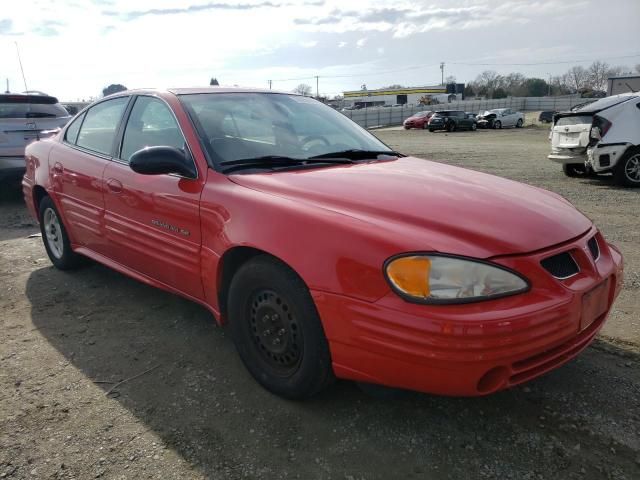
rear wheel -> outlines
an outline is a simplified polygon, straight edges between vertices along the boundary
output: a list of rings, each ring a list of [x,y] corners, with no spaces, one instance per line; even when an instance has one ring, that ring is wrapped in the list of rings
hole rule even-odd
[[[477,125],[474,121],[471,125],[471,129],[472,131],[476,131],[477,129]]]
[[[523,126],[523,121],[522,119],[518,119],[518,120],[516,124],[516,128],[522,128]]]
[[[310,397],[325,388],[333,379],[329,347],[314,303],[306,286],[296,273],[276,259],[265,255],[256,257],[243,265],[234,276],[230,286],[228,310],[232,338],[243,362],[253,377],[267,390],[287,398],[298,399]]]
[[[563,173],[568,177],[583,177],[587,175],[587,170],[584,164],[563,164],[562,167]]]
[[[421,128],[425,129],[428,129],[428,124],[426,121],[423,123],[423,127]]]
[[[456,126],[455,122],[451,122],[447,125],[446,129],[448,132],[452,132],[456,130]]]
[[[48,195],[42,198],[39,207],[39,218],[42,237],[46,252],[51,261],[55,267],[61,270],[66,270],[78,267],[84,258],[72,251],[67,233],[59,214],[52,200]]]
[[[494,122],[494,129],[501,129],[502,127],[501,121],[498,121],[498,120]]]
[[[640,187],[640,149],[629,149],[622,158],[618,162],[614,170],[614,178],[616,183],[623,186],[632,187]]]

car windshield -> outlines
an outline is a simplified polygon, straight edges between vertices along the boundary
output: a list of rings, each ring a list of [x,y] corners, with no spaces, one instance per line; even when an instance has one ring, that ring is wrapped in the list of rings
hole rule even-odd
[[[193,120],[207,150],[216,164],[240,163],[245,160],[249,163],[259,159],[266,163],[272,158],[274,166],[285,157],[292,159],[307,159],[320,156],[337,156],[342,152],[348,153],[359,152],[361,160],[363,152],[394,153],[389,148],[371,134],[335,110],[309,97],[272,93],[205,93],[180,95],[180,100],[184,104]]]
[[[433,117],[445,117],[450,115],[452,113],[448,111],[441,111],[439,112],[435,112],[433,115]]]
[[[428,112],[419,112],[415,114],[412,116],[419,118],[425,117],[430,113]]]

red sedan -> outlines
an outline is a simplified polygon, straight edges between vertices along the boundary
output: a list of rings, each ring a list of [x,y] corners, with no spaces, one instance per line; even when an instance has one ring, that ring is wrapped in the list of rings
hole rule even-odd
[[[257,90],[207,88],[124,92],[100,100],[79,113],[55,138],[32,143],[26,150],[27,171],[23,181],[24,196],[31,213],[40,221],[45,249],[56,268],[72,269],[87,257],[148,284],[176,293],[207,307],[220,325],[227,323],[238,351],[249,372],[268,390],[290,398],[306,398],[328,385],[335,377],[441,394],[470,396],[486,394],[530,380],[570,360],[595,338],[622,286],[622,257],[585,216],[557,194],[494,176],[401,155],[336,111],[308,97]]]
[[[406,119],[403,123],[404,128],[407,129],[415,128],[422,129],[427,129],[429,120],[432,116],[434,112],[430,111],[421,111],[423,112],[418,112],[411,116]]]

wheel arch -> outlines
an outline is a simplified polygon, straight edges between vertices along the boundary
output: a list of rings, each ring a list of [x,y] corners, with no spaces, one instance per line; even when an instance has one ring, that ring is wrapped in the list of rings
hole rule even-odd
[[[242,265],[254,258],[263,255],[271,257],[284,265],[297,275],[306,286],[306,283],[300,274],[287,262],[270,252],[255,247],[242,245],[238,246],[234,246],[225,251],[218,262],[216,277],[217,281],[217,298],[219,310],[218,324],[226,324],[228,314],[227,303],[230,285],[233,278]]]
[[[41,201],[44,197],[49,195],[45,188],[40,185],[34,185],[32,193],[35,212],[39,215],[39,210]]]

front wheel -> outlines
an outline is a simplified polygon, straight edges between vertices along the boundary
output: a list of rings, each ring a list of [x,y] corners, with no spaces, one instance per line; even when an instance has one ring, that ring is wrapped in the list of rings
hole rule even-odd
[[[495,121],[494,124],[494,129],[501,129],[502,127],[501,121]]]
[[[426,121],[424,124],[423,122],[423,127],[421,128],[425,129],[428,129],[428,124]]]
[[[618,162],[614,169],[614,180],[618,185],[630,187],[640,187],[640,150],[636,149],[628,151]]]
[[[49,196],[45,196],[41,201],[39,207],[39,217],[42,239],[48,256],[55,267],[61,270],[66,270],[78,267],[82,262],[83,258],[79,255],[72,251],[66,230],[58,212],[52,200]]]
[[[231,334],[237,350],[244,364],[254,378],[269,391],[287,398],[300,399],[310,397],[325,388],[333,379],[329,348],[319,316],[307,287],[295,272],[274,258],[265,255],[256,257],[241,266],[231,282],[228,307]]]

